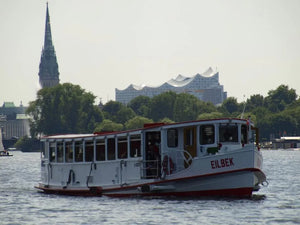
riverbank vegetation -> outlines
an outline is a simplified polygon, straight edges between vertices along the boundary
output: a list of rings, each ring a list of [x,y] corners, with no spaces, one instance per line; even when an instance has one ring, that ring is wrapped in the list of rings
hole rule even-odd
[[[39,91],[36,100],[30,103],[27,112],[32,118],[30,125],[31,129],[31,135],[35,137],[40,134],[45,135],[67,133],[86,133],[141,128],[145,123],[158,122],[162,122],[166,123],[202,119],[208,119],[226,117],[231,117],[246,118],[250,116],[255,125],[260,128],[260,138],[265,141],[285,135],[290,136],[300,135],[300,99],[294,90],[285,85],[281,85],[274,90],[269,90],[267,97],[257,94],[251,96],[243,102],[238,103],[236,97],[229,97],[222,104],[218,106],[198,100],[195,96],[185,93],[166,92],[152,98],[141,96],[134,99],[127,105],[114,101],[110,101],[103,105],[95,105],[96,96],[84,90],[79,86],[67,83],[65,84],[60,84],[52,88],[45,88]]]

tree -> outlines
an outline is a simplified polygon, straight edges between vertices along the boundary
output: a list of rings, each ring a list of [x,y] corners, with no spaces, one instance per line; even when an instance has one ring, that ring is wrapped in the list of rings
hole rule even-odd
[[[117,112],[116,117],[116,121],[117,123],[126,124],[124,123],[130,119],[134,118],[136,115],[132,109],[128,107],[123,107]]]
[[[126,129],[138,129],[143,127],[145,125],[143,124],[149,123],[153,123],[153,120],[143,117],[139,116],[137,116],[133,118],[126,122],[125,125]]]
[[[179,94],[178,93],[174,106],[174,120],[178,122],[191,120],[195,120],[199,114],[200,112],[201,104],[199,100],[194,96],[189,94],[183,93]]]
[[[287,85],[281,85],[275,90],[271,90],[268,92],[268,96],[266,98],[266,102],[268,107],[270,111],[275,112],[283,111],[286,107],[288,105],[295,101],[296,101],[297,97],[296,91],[293,89],[289,89]]]
[[[97,122],[98,123],[103,120],[103,116],[100,110],[94,103],[96,97],[92,94],[82,89],[77,85],[73,85],[69,83],[60,84],[50,88],[44,88],[38,91],[36,100],[30,103],[26,113],[31,116],[30,127],[33,138],[39,133],[49,135],[53,134],[74,133],[88,133],[93,132]]]
[[[169,119],[169,118],[166,117],[164,118],[158,122],[165,123],[174,123],[174,121]]]
[[[247,99],[246,104],[245,112],[246,111],[251,111],[258,107],[263,107],[264,105],[264,97],[261,95],[258,94],[250,96],[250,99]]]
[[[226,114],[230,114],[229,115],[234,113],[235,112],[243,113],[242,112],[242,110],[240,110],[240,107],[238,103],[236,98],[232,97],[230,97],[226,99],[222,104],[221,109],[222,113]]]
[[[168,91],[153,97],[151,101],[150,114],[150,118],[154,120],[154,121],[158,121],[166,117],[170,118],[172,121],[174,118],[173,114],[174,110],[174,106],[176,98],[176,93],[169,91]]]
[[[103,110],[104,116],[105,118],[115,122],[117,122],[117,114],[119,111],[120,110],[125,107],[122,103],[116,101],[112,101],[112,100],[108,102],[103,106],[102,112]]]
[[[197,120],[201,120],[210,119],[222,118],[223,116],[223,114],[219,112],[212,112],[210,113],[203,113],[199,115],[198,114]]]
[[[146,96],[139,96],[135,98],[128,103],[128,107],[129,107],[137,114],[135,115],[146,117],[150,116],[149,115],[150,109],[150,105],[151,101],[150,97]]]
[[[94,132],[99,132],[116,131],[121,131],[123,129],[123,125],[119,123],[116,123],[110,120],[106,119],[105,119],[95,128]]]

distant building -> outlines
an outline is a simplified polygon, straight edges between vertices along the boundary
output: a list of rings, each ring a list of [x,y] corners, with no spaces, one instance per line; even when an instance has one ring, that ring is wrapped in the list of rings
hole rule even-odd
[[[50,19],[48,7],[48,3],[47,2],[45,31],[44,44],[42,51],[40,63],[39,68],[39,81],[42,88],[47,87],[51,87],[56,85],[59,84],[59,76],[58,65],[56,55],[52,41],[50,22]]]
[[[18,107],[15,106],[13,102],[4,102],[4,103],[0,109],[0,126],[2,129],[2,134],[3,140],[5,140],[16,139],[25,136],[30,136],[29,118],[25,115],[25,112],[27,108],[22,105],[22,104]]]
[[[160,94],[167,91],[172,91],[178,93],[187,93],[196,96],[200,100],[213,103],[215,105],[221,104],[227,97],[227,92],[224,92],[223,85],[219,85],[219,72],[213,71],[211,67],[207,71],[201,74],[197,74],[192,77],[187,77],[179,75],[174,79],[172,79],[158,87],[140,86],[134,85],[132,84],[123,90],[115,89],[116,101],[120,102],[124,104],[128,104],[131,100],[139,96],[145,96],[152,97]]]
[[[300,148],[300,137],[298,136],[290,136],[288,137],[282,137],[279,139],[277,139],[273,140],[272,144],[272,148],[275,149],[283,149],[296,148]]]

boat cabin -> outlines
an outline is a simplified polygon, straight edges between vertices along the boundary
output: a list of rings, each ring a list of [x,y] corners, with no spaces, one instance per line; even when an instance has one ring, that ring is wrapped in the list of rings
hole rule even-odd
[[[44,149],[42,156],[42,167],[46,165],[48,175],[43,177],[49,182],[54,176],[52,175],[63,171],[65,177],[57,179],[58,183],[65,179],[66,185],[86,182],[83,179],[79,180],[78,174],[90,174],[85,178],[88,185],[99,183],[108,185],[119,184],[123,184],[137,180],[144,179],[162,179],[166,176],[188,168],[192,163],[195,158],[204,157],[238,149],[253,147],[255,130],[248,121],[239,119],[218,119],[214,120],[197,121],[169,124],[147,124],[141,129],[128,131],[96,133],[92,134],[59,135],[43,137]],[[93,175],[94,170],[101,171],[97,176]]]

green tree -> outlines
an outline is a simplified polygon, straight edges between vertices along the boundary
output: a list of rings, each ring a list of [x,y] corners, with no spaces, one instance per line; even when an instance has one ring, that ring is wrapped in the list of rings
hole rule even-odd
[[[178,93],[174,106],[174,120],[178,122],[191,120],[195,120],[200,112],[200,103],[198,99],[194,96],[189,94],[183,93],[179,94]]]
[[[126,124],[124,123],[130,119],[134,118],[136,115],[132,109],[128,107],[123,107],[117,112],[116,117],[116,121],[117,123]]]
[[[166,117],[164,118],[158,122],[165,123],[174,123],[174,121],[169,119],[169,118]]]
[[[174,105],[176,98],[176,93],[169,91],[153,97],[151,101],[150,114],[150,118],[154,120],[154,121],[158,121],[166,117],[170,118],[172,121],[174,118],[173,114],[174,110]]]
[[[242,113],[242,112],[241,108],[244,106],[240,106],[237,101],[237,99],[233,97],[230,97],[228,98],[222,103],[221,108],[221,112],[225,115],[227,114],[229,116],[234,113],[240,113],[238,114]]]
[[[114,122],[118,122],[117,115],[120,110],[125,107],[122,103],[115,101],[113,101],[111,100],[104,105],[102,110],[104,115],[105,119],[108,119]]]
[[[98,124],[94,131],[95,132],[104,132],[115,131],[119,131],[123,130],[123,125],[119,123],[116,123],[110,120],[106,119],[105,119],[101,122],[103,123]]]
[[[125,125],[126,129],[136,129],[143,128],[144,124],[149,123],[153,123],[153,120],[143,117],[139,116],[137,116],[133,118],[126,122]]]
[[[222,118],[223,116],[223,114],[219,112],[212,112],[210,113],[203,113],[199,115],[198,114],[197,120],[213,119],[218,118]]]
[[[100,109],[94,105],[95,97],[94,95],[82,89],[77,85],[73,85],[69,83],[60,84],[50,88],[44,88],[38,91],[36,100],[30,103],[26,113],[31,116],[30,127],[33,138],[39,133],[42,133],[48,135],[52,134],[73,133],[88,133],[93,132],[95,125],[103,120],[103,116]]]
[[[250,96],[250,99],[247,99],[246,104],[245,111],[251,111],[257,108],[258,107],[263,107],[264,105],[264,97],[261,95],[258,94]]]
[[[146,96],[139,96],[135,98],[128,103],[128,107],[130,107],[136,114],[136,115],[145,117],[149,117],[150,107],[151,102],[151,98]]]
[[[272,133],[276,134],[275,135],[275,137],[286,136],[293,136],[295,133],[297,128],[296,127],[297,122],[296,121],[292,116],[284,112],[281,112],[270,116],[270,122],[272,125]]]
[[[275,112],[283,111],[286,107],[288,105],[295,101],[296,101],[297,97],[296,91],[293,89],[289,89],[287,85],[280,85],[277,89],[273,90],[271,90],[268,92],[268,96],[266,98],[266,102],[268,107],[270,111]]]

